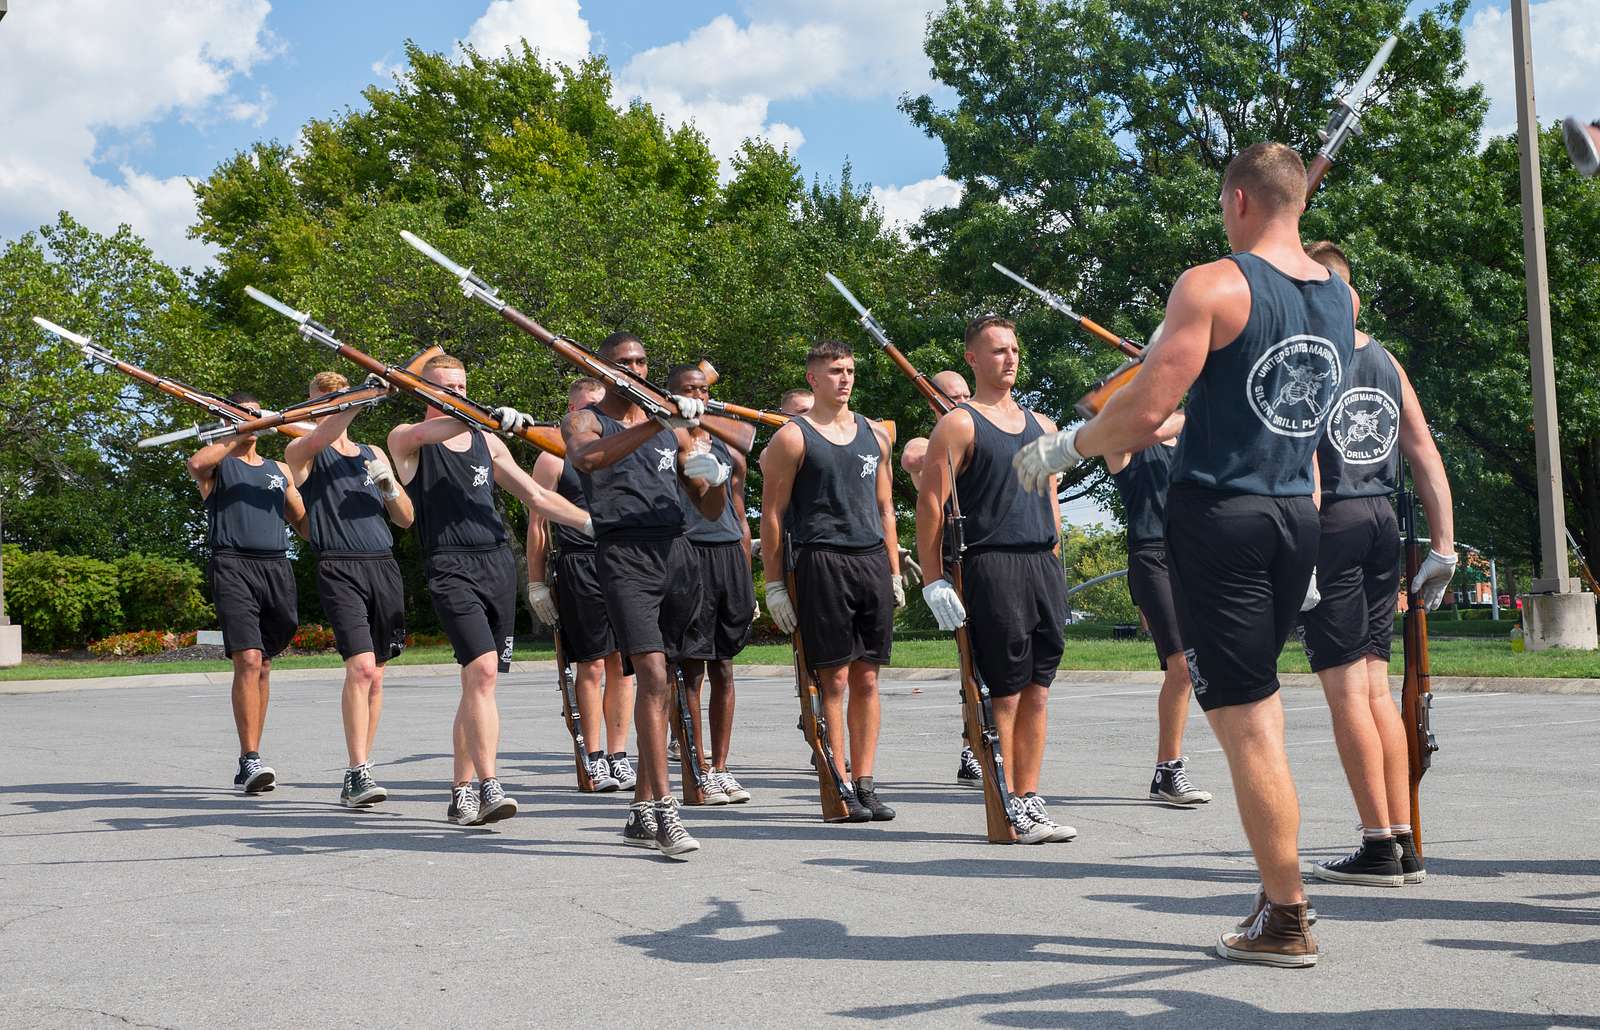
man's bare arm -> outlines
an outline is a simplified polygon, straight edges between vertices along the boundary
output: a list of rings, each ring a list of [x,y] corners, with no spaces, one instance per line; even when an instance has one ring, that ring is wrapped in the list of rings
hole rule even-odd
[[[804,455],[804,444],[798,428],[791,425],[779,429],[762,454],[763,484],[761,515],[761,543],[765,578],[769,582],[782,582],[785,570],[782,559],[783,537],[783,519],[791,500],[794,479]]]
[[[523,502],[531,513],[536,513],[551,521],[583,530],[590,524],[589,514],[551,490],[543,489],[517,464],[503,440],[493,435],[486,435],[496,484]]]
[[[363,409],[357,406],[328,416],[313,424],[307,435],[291,439],[285,449],[284,461],[290,468],[296,485],[302,485],[308,476],[315,456],[323,449],[333,444],[348,428],[355,418]]]

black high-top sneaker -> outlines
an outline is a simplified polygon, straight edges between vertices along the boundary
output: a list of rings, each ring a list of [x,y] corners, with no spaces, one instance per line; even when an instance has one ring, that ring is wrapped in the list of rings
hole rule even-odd
[[[861,777],[856,782],[856,791],[859,802],[869,813],[872,821],[889,821],[895,818],[896,813],[893,808],[885,804],[877,797],[873,777]]]
[[[240,786],[244,794],[255,794],[272,790],[275,784],[275,771],[270,767],[265,765],[257,752],[250,752],[241,756],[239,762],[239,770],[234,779],[234,783]]]
[[[1360,847],[1347,857],[1321,864],[1313,864],[1312,874],[1317,879],[1329,882],[1390,887],[1401,887],[1405,882],[1401,862],[1401,849],[1393,837],[1363,841]]]
[[[452,824],[468,826],[481,825],[481,817],[478,793],[470,783],[453,786],[450,803],[447,809],[447,820]]]
[[[1211,793],[1195,788],[1187,776],[1185,759],[1181,758],[1157,764],[1155,770],[1149,793],[1150,800],[1163,802],[1174,805],[1192,805],[1209,803],[1212,799]]]
[[[1425,881],[1426,873],[1421,857],[1416,850],[1414,832],[1397,833],[1395,839],[1400,848],[1400,859],[1405,884],[1417,884]]]
[[[361,767],[346,771],[345,785],[340,798],[341,804],[346,807],[363,807],[383,802],[387,797],[387,791],[376,783],[369,765],[364,763]]]
[[[678,858],[688,853],[699,850],[700,846],[684,827],[681,821],[676,798],[670,796],[653,802],[653,810],[656,826],[656,846],[664,856]]]
[[[975,757],[973,750],[970,746],[964,746],[959,756],[956,783],[961,786],[970,787],[981,789],[983,785],[983,776],[982,769]]]
[[[656,824],[652,802],[644,801],[630,804],[628,818],[622,834],[624,844],[635,847],[656,848]]]
[[[871,813],[863,806],[853,785],[846,783],[840,791],[841,797],[846,809],[846,815],[841,819],[835,819],[831,821],[838,822],[857,823],[870,821],[872,817]]]
[[[507,795],[498,780],[492,776],[481,780],[479,794],[480,822],[485,823],[497,822],[514,816],[519,808],[516,800]]]

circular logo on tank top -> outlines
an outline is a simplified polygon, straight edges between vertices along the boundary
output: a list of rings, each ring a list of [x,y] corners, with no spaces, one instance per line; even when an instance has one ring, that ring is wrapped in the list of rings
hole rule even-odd
[[[1329,439],[1339,451],[1347,464],[1358,465],[1374,464],[1386,460],[1393,451],[1399,433],[1399,407],[1393,398],[1381,390],[1369,387],[1355,387],[1345,392],[1337,401],[1328,422]]]
[[[1342,362],[1332,342],[1322,337],[1303,334],[1289,337],[1267,349],[1252,367],[1246,382],[1247,402],[1261,421],[1272,433],[1292,437],[1310,437],[1320,432],[1343,377]]]

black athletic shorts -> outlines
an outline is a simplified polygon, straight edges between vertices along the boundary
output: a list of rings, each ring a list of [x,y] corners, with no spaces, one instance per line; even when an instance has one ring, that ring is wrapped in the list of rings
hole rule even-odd
[[[327,552],[320,555],[316,567],[316,580],[322,608],[333,629],[337,649],[343,660],[370,651],[379,666],[403,652],[406,637],[404,590],[398,565],[390,552],[371,553]]]
[[[1179,628],[1173,582],[1169,568],[1166,546],[1142,546],[1129,553],[1127,581],[1130,596],[1143,615],[1156,648],[1161,669],[1166,670],[1169,656],[1183,652],[1182,634]]]
[[[603,658],[619,650],[607,608],[606,598],[598,571],[598,560],[595,550],[563,552],[557,557],[554,591],[565,658],[570,662],[586,662]]]
[[[1317,561],[1317,579],[1322,601],[1302,616],[1302,640],[1312,670],[1318,672],[1344,665],[1368,655],[1389,660],[1400,581],[1401,547],[1397,519],[1388,496],[1324,499],[1321,515],[1321,535]]]
[[[235,652],[256,649],[269,659],[281,653],[291,642],[298,628],[297,591],[291,563],[284,555],[257,555],[231,550],[218,550],[213,553],[209,568],[211,594],[223,632],[225,654],[230,658]]]
[[[1204,710],[1256,702],[1278,691],[1277,659],[1298,615],[1316,558],[1319,535],[1318,511],[1310,497],[1273,497],[1222,492],[1180,483],[1169,490],[1166,534],[1170,567],[1175,583],[1179,622],[1195,698]]]
[[[597,546],[598,565],[612,627],[625,660],[625,672],[632,669],[631,656],[661,651],[671,663],[686,657],[694,644],[692,636],[701,594],[701,575],[694,549],[685,536],[652,540],[602,540]]]
[[[703,591],[692,636],[693,643],[686,657],[706,661],[725,661],[736,657],[747,645],[751,634],[755,600],[751,566],[741,542],[722,544],[692,544],[702,572]]]
[[[881,665],[890,662],[895,607],[887,551],[880,547],[865,553],[854,553],[809,546],[798,551],[795,560],[796,609],[801,640],[813,669],[827,669],[859,660]]]
[[[1060,562],[1050,550],[1018,551],[992,550],[969,552],[963,563],[963,601],[969,614],[970,637],[975,667],[994,698],[1014,696],[1031,684],[1051,686],[1064,650],[1064,627],[1067,610],[1066,583]]]
[[[516,608],[520,577],[516,559],[507,545],[481,549],[439,550],[426,556],[424,565],[433,608],[452,647],[457,664],[466,666],[485,653],[498,653],[499,672],[509,672],[513,653]]]

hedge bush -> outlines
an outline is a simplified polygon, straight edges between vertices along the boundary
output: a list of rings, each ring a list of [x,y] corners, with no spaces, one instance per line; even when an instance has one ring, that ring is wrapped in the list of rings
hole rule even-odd
[[[52,552],[25,553],[8,547],[4,553],[4,583],[7,613],[23,627],[24,641],[33,650],[54,650],[81,645],[90,639],[106,636],[125,627],[117,571],[112,564],[87,557],[62,555]]]
[[[198,636],[195,631],[179,632],[152,630],[143,630],[118,634],[90,643],[87,650],[94,656],[103,658],[151,655],[194,645]]]
[[[215,609],[205,600],[204,577],[200,569],[187,563],[163,557],[131,553],[115,560],[125,627],[131,630],[194,630],[212,625],[216,618]]]

